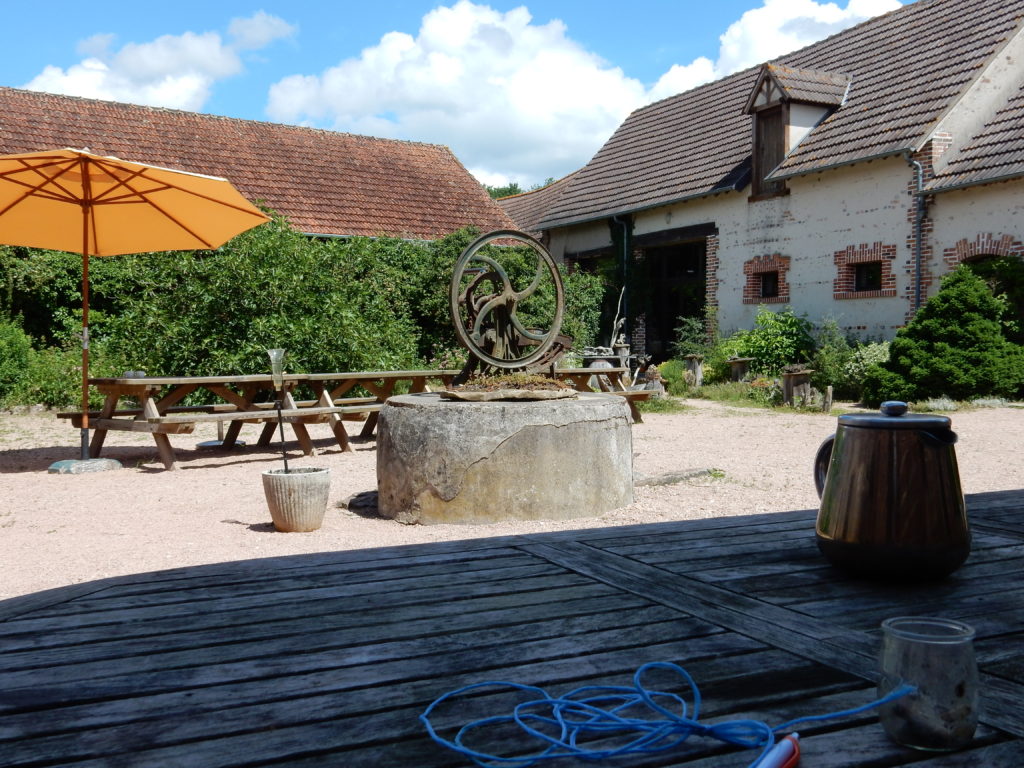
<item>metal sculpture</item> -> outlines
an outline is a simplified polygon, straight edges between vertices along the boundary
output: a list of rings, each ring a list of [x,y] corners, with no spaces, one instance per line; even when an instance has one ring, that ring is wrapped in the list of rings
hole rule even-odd
[[[541,243],[525,233],[513,230],[497,230],[481,236],[465,249],[456,263],[450,289],[451,317],[459,340],[470,353],[469,361],[454,383],[464,382],[476,368],[485,373],[491,370],[540,372],[548,368],[571,346],[571,338],[560,334],[564,310],[564,289],[558,269],[550,255]],[[510,241],[518,241],[533,249],[536,264],[504,264],[499,248],[483,249],[491,244],[510,245]],[[519,259],[522,250],[517,248],[513,253]],[[520,312],[531,317],[526,323]]]

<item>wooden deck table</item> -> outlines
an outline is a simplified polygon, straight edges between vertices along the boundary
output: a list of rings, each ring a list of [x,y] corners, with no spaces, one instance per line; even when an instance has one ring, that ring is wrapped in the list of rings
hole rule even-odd
[[[965,752],[927,755],[890,743],[872,712],[839,721],[802,725],[802,768],[910,767],[921,768],[1020,768],[1024,754],[1024,490],[968,497],[974,540],[971,558],[952,577],[934,584],[881,584],[845,577],[819,556],[813,538],[813,510],[326,553],[192,567],[84,583],[0,602],[0,761],[5,766],[172,766],[405,767],[470,766],[470,761],[431,742],[418,718],[431,701],[454,688],[488,680],[514,681],[562,693],[584,684],[628,684],[635,669],[649,661],[672,661],[686,668],[702,689],[704,722],[751,716],[775,725],[791,718],[856,707],[874,699],[880,621],[897,614],[936,615],[967,621],[976,628],[983,711],[976,737]],[[720,768],[749,765],[755,754],[696,737],[669,753],[585,765]],[[507,714],[511,702],[494,691],[470,697],[459,715],[438,718],[443,730],[487,714]],[[518,744],[513,740],[480,745],[500,750]]]

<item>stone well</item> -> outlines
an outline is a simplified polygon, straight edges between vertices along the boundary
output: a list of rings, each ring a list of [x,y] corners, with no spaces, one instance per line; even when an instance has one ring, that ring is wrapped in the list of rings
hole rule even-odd
[[[558,520],[595,516],[633,502],[631,417],[626,399],[609,394],[583,393],[572,399],[525,401],[464,402],[441,399],[437,394],[425,393],[391,397],[379,413],[377,447],[378,509],[381,515],[405,523],[486,523],[513,520]]]

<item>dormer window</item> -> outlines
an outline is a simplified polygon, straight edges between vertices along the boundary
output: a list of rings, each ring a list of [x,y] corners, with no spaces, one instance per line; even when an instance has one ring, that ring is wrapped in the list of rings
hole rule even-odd
[[[770,178],[789,153],[819,124],[843,103],[850,83],[850,77],[813,70],[800,70],[773,64],[765,64],[762,69],[744,111],[753,116],[751,201],[787,194],[788,189],[784,180]]]

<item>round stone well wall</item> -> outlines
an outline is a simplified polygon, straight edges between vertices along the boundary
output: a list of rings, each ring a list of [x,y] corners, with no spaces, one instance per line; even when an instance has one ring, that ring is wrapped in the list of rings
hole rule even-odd
[[[577,398],[556,400],[469,402],[444,400],[437,394],[427,393],[391,397],[379,413],[377,449],[378,509],[381,515],[405,523],[486,523],[513,520],[559,520],[595,516],[633,502],[631,417],[626,399],[609,394],[581,393]]]

